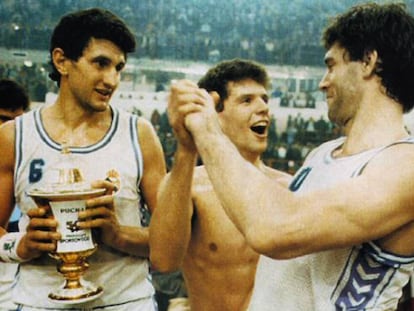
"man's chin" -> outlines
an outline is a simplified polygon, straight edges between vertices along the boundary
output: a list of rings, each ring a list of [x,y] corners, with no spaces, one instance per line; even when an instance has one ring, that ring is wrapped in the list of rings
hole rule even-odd
[[[96,112],[103,112],[107,111],[110,106],[109,102],[100,102],[100,103],[96,105],[93,107]]]

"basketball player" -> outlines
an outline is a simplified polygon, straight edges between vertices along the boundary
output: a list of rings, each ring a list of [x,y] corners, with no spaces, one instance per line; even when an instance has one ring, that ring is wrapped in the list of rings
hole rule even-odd
[[[122,20],[109,11],[101,9],[87,9],[64,15],[54,30],[51,40],[50,55],[53,70],[50,76],[60,87],[56,102],[32,111],[0,128],[0,182],[2,186],[0,198],[0,223],[4,229],[16,202],[21,208],[23,215],[20,221],[24,231],[17,233],[6,233],[0,239],[0,258],[4,261],[20,262],[20,269],[13,295],[14,302],[18,304],[19,310],[81,310],[89,309],[110,310],[156,310],[153,298],[154,290],[148,278],[148,228],[142,228],[144,200],[151,211],[155,206],[158,186],[165,173],[165,166],[161,145],[154,130],[148,121],[111,107],[109,102],[120,81],[120,74],[126,63],[127,54],[135,50],[135,38]],[[68,147],[71,157],[88,181],[101,180],[94,182],[94,187],[106,187],[108,194],[86,202],[87,210],[79,214],[81,229],[90,228],[96,230],[98,249],[89,259],[90,266],[84,278],[98,285],[103,285],[104,291],[99,298],[73,306],[48,299],[48,293],[60,286],[63,281],[62,277],[56,270],[56,261],[47,254],[56,250],[56,242],[62,237],[56,230],[57,224],[56,220],[45,217],[45,209],[37,206],[26,193],[29,188],[47,182],[47,178],[62,161],[62,146]],[[120,184],[116,195],[112,195],[115,184],[105,180],[107,172],[118,172]]]
[[[414,70],[414,19],[406,10],[403,4],[376,4],[371,3],[353,7],[333,20],[324,31],[323,41],[327,50],[325,56],[326,72],[319,85],[326,94],[329,118],[343,128],[345,137],[325,143],[311,153],[287,189],[276,182],[243,158],[220,126],[220,119],[214,108],[214,102],[207,92],[186,81],[175,84],[172,89],[169,105],[169,113],[176,132],[188,130],[193,137],[215,191],[227,214],[252,248],[262,255],[259,260],[251,303],[248,310],[254,311],[287,310],[291,311],[306,310],[396,310],[402,291],[413,270],[414,258],[414,194],[413,190],[414,170],[414,140],[405,129],[403,113],[411,110],[414,104],[412,81]]]

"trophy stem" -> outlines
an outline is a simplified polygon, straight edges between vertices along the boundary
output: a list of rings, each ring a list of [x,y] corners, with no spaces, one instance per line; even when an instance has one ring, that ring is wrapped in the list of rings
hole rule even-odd
[[[89,266],[89,264],[85,261],[81,261],[73,263],[69,263],[61,261],[58,266],[58,270],[64,277],[66,281],[64,288],[67,289],[81,288],[80,279],[83,275]]]
[[[49,298],[55,302],[70,303],[78,303],[92,300],[100,296],[103,292],[102,287],[95,287],[92,283],[85,281],[82,277],[89,266],[88,262],[86,261],[86,257],[90,255],[95,249],[84,252],[74,253],[55,253],[51,256],[59,260],[57,270],[65,277],[65,281],[61,288],[49,294]]]

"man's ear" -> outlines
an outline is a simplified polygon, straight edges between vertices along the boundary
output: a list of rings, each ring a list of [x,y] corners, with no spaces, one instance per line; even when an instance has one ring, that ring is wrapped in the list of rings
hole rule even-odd
[[[376,67],[381,63],[381,62],[379,58],[378,53],[375,49],[370,51],[365,51],[363,58],[363,65],[364,77],[368,77],[371,76],[376,73],[379,68]]]
[[[220,95],[215,91],[208,92],[212,98],[214,102],[214,105],[216,112],[221,112],[224,108],[223,103],[220,99]]]
[[[213,100],[215,104],[216,107],[220,101],[220,96],[216,91],[212,91],[208,94],[210,94],[213,99]]]
[[[52,60],[56,68],[61,75],[65,75],[67,74],[66,61],[67,59],[65,55],[63,50],[60,48],[55,48],[52,52]]]

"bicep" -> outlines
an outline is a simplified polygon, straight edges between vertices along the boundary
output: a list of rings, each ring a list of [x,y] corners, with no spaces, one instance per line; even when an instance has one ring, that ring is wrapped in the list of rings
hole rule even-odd
[[[307,210],[308,227],[310,228],[309,243],[314,247],[311,251],[327,249],[334,247],[349,246],[385,237],[414,220],[414,195],[412,189],[414,185],[414,166],[410,164],[408,159],[413,158],[407,155],[398,159],[399,154],[391,150],[371,162],[360,176],[348,180],[329,189],[314,192],[301,198],[303,208]]]
[[[160,141],[153,128],[147,120],[140,118],[138,122],[138,128],[139,138],[143,159],[144,174],[143,174],[140,187],[141,187],[145,200],[152,212],[155,207],[158,189],[162,180],[166,173],[166,169],[163,151]]]
[[[407,146],[385,151],[379,156],[371,161],[360,176],[351,178],[327,188],[311,191],[307,193],[292,193],[279,184],[271,180],[262,185],[262,198],[257,203],[255,216],[247,222],[245,236],[251,246],[257,251],[268,256],[281,259],[295,257],[320,251],[356,245],[366,242],[388,237],[414,220],[414,195],[412,189],[414,177],[414,167],[411,162],[414,157],[414,150],[412,146]]]

